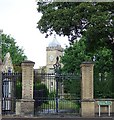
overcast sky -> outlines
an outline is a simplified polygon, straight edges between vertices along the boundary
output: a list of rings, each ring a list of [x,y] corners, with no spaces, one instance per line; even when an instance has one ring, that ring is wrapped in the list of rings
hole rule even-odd
[[[10,35],[14,38],[17,43],[17,45],[24,49],[24,52],[28,59],[34,61],[35,63],[34,69],[35,68],[39,68],[37,67],[42,66],[46,65],[46,46],[53,40],[53,36],[48,38],[45,38],[45,35],[41,34],[37,28],[36,28],[38,20],[41,18],[41,14],[37,12],[37,6],[35,0],[0,0],[0,29],[3,29],[3,33]],[[57,40],[61,43],[62,47],[69,44],[68,43],[67,38],[57,37]]]

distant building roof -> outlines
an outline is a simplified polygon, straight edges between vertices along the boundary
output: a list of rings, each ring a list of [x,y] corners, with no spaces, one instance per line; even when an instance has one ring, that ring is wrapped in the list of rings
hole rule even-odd
[[[54,37],[53,41],[49,43],[48,47],[52,47],[61,46],[61,45],[57,40],[55,34]]]

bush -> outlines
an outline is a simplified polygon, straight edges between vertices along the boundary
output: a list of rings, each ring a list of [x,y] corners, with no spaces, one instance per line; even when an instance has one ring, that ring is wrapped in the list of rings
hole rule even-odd
[[[54,92],[50,92],[48,97],[50,98],[48,99],[54,100],[56,95],[56,93]]]
[[[48,99],[49,92],[45,84],[40,83],[35,85],[34,86],[34,97],[33,97],[35,101],[35,107],[41,106],[43,103],[47,103],[47,99]]]

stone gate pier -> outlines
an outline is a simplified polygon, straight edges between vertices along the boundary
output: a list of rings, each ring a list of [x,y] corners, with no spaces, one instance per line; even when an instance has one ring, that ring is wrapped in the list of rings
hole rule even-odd
[[[95,100],[93,98],[93,92],[94,94],[93,87],[93,70],[94,64],[91,62],[83,62],[81,65],[82,78],[81,85],[81,116],[84,117],[94,117],[95,115],[95,107],[94,103],[95,105]]]
[[[21,64],[22,70],[22,99],[17,101],[16,104],[16,115],[32,115],[30,116],[34,115],[34,106],[33,91],[33,77],[34,79],[33,74],[33,68],[35,63],[31,61],[25,61]]]

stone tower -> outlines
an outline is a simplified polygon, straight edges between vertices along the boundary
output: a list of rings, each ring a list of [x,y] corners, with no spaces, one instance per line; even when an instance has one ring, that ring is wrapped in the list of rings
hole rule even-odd
[[[63,49],[58,41],[57,40],[55,35],[53,41],[49,43],[48,47],[46,49],[46,72],[49,73],[53,73],[54,71],[54,67],[53,66],[56,62],[57,55],[60,59],[61,56],[63,56]]]
[[[5,57],[3,63],[2,72],[14,72],[14,70],[11,57],[9,52],[8,52]]]

